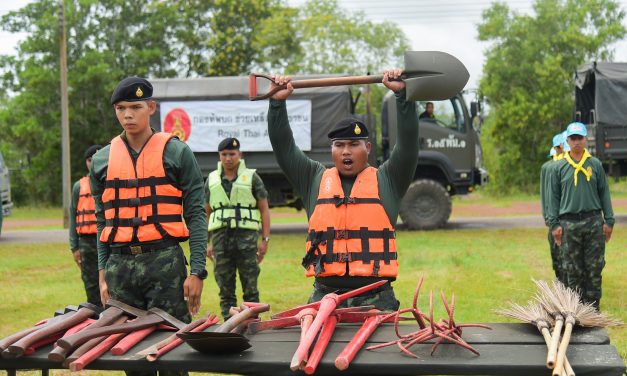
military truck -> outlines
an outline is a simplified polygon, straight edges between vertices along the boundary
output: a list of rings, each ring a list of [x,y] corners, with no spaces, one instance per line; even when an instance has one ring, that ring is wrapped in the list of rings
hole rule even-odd
[[[215,169],[218,160],[217,145],[224,137],[236,137],[240,140],[247,166],[256,169],[268,188],[270,207],[287,206],[302,209],[302,203],[276,162],[267,134],[267,101],[252,102],[248,100],[248,77],[212,77],[187,79],[156,79],[151,81],[154,87],[153,95],[158,101],[157,115],[151,119],[154,128],[173,133],[186,141],[196,156],[204,176]],[[487,182],[487,173],[482,169],[481,149],[477,132],[471,119],[479,114],[469,114],[461,93],[450,100],[434,102],[436,118],[420,122],[420,158],[414,181],[405,196],[400,218],[411,229],[433,229],[446,224],[451,212],[451,195],[472,193],[473,187]],[[348,86],[296,90],[287,102],[289,116],[296,143],[309,157],[329,166],[333,166],[327,134],[336,122],[348,116],[357,116],[368,123],[368,116],[355,113],[357,95]],[[376,166],[388,158],[396,140],[395,112],[393,96],[388,95],[383,102],[382,112],[381,147],[381,153],[373,152],[370,156],[370,163]],[[419,113],[426,103],[417,102]]]
[[[595,62],[582,65],[575,74],[575,109],[574,120],[583,122],[588,127],[588,149],[591,153],[602,161],[608,174],[617,178],[621,176],[627,176],[627,105],[627,63],[616,63]]]
[[[1,201],[0,220],[0,234],[1,236],[2,228],[3,218],[11,214],[13,204],[11,200],[11,192],[10,183],[9,170],[5,163],[1,151],[0,153],[0,197]]]

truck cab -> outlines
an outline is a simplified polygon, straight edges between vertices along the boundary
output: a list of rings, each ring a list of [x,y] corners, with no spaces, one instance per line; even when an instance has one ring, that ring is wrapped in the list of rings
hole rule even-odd
[[[0,197],[1,201],[0,220],[0,234],[1,236],[3,218],[11,214],[13,204],[11,200],[11,192],[9,170],[5,163],[1,151],[0,153]]]
[[[406,193],[400,213],[401,218],[408,227],[414,229],[433,229],[443,226],[448,220],[452,211],[451,196],[471,193],[476,185],[485,185],[488,180],[488,175],[482,164],[482,152],[477,125],[479,106],[477,102],[472,103],[473,113],[469,113],[463,97],[461,93],[449,99],[440,101],[416,101],[419,129],[419,159],[413,182]],[[382,110],[382,131],[383,161],[388,158],[396,141],[396,103],[393,95],[389,92],[384,99]],[[434,109],[432,117],[420,115],[426,112],[427,103],[432,104]]]

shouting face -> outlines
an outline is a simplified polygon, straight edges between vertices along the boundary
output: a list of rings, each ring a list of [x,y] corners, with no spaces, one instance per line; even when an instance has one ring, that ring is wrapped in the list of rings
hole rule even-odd
[[[368,166],[368,158],[371,148],[371,144],[365,140],[361,139],[362,140],[334,140],[332,143],[332,156],[335,166],[338,170],[341,176],[350,177],[356,176]]]

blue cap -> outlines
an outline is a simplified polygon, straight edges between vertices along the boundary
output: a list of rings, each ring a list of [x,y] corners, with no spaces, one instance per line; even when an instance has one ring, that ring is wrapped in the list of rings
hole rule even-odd
[[[566,131],[567,137],[569,137],[573,135],[580,135],[584,137],[588,136],[587,135],[587,131],[586,127],[583,123],[579,122],[574,122],[569,124]]]
[[[565,132],[562,132],[563,140],[564,138],[564,143],[563,148],[564,152],[568,152],[570,151],[570,147],[567,141],[567,131],[563,131]]]
[[[552,140],[552,146],[555,147],[561,146],[565,141],[565,138],[563,134],[561,133],[559,133],[555,135]]]

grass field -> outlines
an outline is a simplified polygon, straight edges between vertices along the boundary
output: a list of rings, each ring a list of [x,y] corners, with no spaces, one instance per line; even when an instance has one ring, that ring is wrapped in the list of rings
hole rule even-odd
[[[493,309],[503,306],[510,299],[524,304],[533,294],[532,278],[549,280],[552,276],[545,229],[512,229],[508,230],[473,230],[418,232],[399,232],[398,237],[401,264],[400,277],[393,285],[403,308],[410,305],[414,288],[419,276],[426,275],[419,307],[426,309],[429,289],[442,290],[448,295],[454,291],[457,299],[456,317],[459,322],[502,322],[507,320],[493,313]],[[74,264],[65,244],[53,243],[32,245],[26,244],[0,244],[0,337],[4,337],[50,315],[54,310],[69,304],[77,304],[85,299],[78,269]],[[261,300],[270,304],[274,312],[305,303],[311,290],[312,280],[304,277],[300,263],[303,252],[303,235],[274,235],[272,239],[268,255],[262,265],[260,284]],[[617,226],[606,252],[607,265],[604,272],[604,297],[602,301],[602,309],[627,322],[627,305],[625,293],[627,282],[623,272],[627,267],[625,248],[627,241],[627,226]],[[219,312],[217,287],[211,274],[205,284],[201,312]],[[627,358],[627,330],[623,327],[610,330],[611,341],[618,349],[623,359]],[[443,316],[443,310],[438,304],[435,316]],[[89,375],[106,374],[90,371]]]

